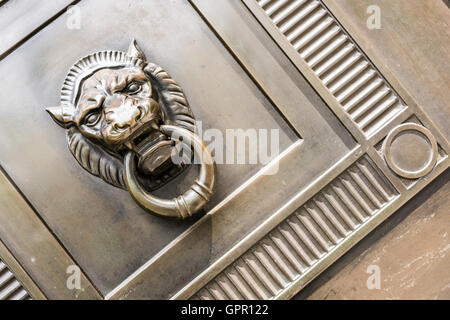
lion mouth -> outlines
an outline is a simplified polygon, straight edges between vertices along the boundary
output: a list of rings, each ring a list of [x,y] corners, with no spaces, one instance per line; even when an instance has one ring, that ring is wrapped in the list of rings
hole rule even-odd
[[[155,120],[153,120],[141,128],[138,128],[127,140],[125,144],[127,149],[135,153],[137,160],[138,169],[141,173],[149,175],[157,175],[169,169],[169,168],[173,162],[169,161],[172,154],[172,149],[173,143],[170,139],[168,140],[166,135],[160,131],[159,125]]]
[[[134,131],[128,138],[125,142],[124,145],[129,149],[136,151],[140,149],[150,141],[155,132],[159,132],[159,125],[156,120],[151,120]]]

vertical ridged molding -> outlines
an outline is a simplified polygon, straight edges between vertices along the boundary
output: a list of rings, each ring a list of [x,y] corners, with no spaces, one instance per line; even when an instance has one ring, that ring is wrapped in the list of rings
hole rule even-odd
[[[342,108],[345,113],[368,138],[389,122],[406,107],[398,95],[380,75],[365,55],[348,35],[320,0],[255,0],[286,40],[296,51],[300,57],[316,75]]]

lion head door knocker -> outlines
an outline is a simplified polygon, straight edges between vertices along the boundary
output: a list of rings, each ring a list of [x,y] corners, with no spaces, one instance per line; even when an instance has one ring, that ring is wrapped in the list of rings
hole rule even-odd
[[[194,132],[194,118],[181,87],[170,76],[165,70],[155,64],[147,62],[141,50],[133,39],[127,53],[119,51],[100,51],[82,58],[71,68],[64,82],[61,93],[61,105],[46,109],[57,123],[66,129],[69,148],[76,159],[83,168],[113,185],[128,190],[137,203],[150,212],[165,216],[180,218],[187,218],[202,208],[213,194],[214,178],[214,164],[211,154],[204,143]],[[171,200],[159,198],[150,193],[157,189],[182,172],[187,165],[186,161],[174,162],[173,156],[179,154],[183,147],[192,150],[201,159],[198,179],[194,183],[185,193]]]

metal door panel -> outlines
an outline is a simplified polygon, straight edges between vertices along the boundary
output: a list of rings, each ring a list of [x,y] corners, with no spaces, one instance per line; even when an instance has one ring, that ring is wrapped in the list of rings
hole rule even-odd
[[[28,136],[20,136],[21,128],[16,125],[20,116],[18,109],[7,109],[3,111],[9,121],[4,128],[4,145],[8,145],[11,137],[18,137],[15,146],[7,148],[2,159],[3,167],[11,176],[96,286],[105,294],[140,266],[190,223],[172,223],[145,214],[129,199],[127,194],[103,184],[87,174],[79,174],[77,165],[69,155],[57,150],[65,150],[64,141],[58,141],[58,128],[47,129],[48,121],[40,106],[33,109],[33,123],[42,123],[34,126],[32,136],[36,138],[50,134],[49,140],[38,144]],[[176,4],[179,13],[184,10],[190,26],[191,40],[184,34],[178,34],[180,26],[176,25],[144,28],[141,35],[133,25],[124,38],[136,37],[154,39],[141,46],[159,63],[172,66],[170,72],[184,86],[197,117],[207,126],[219,128],[273,128],[282,125],[281,142],[282,149],[297,139],[272,106],[257,90],[256,86],[244,78],[232,58],[227,52],[219,50],[221,46],[190,6],[181,2]],[[10,84],[19,83],[13,76],[18,76],[27,83],[34,83],[37,79],[46,78],[46,83],[37,83],[28,96],[22,95],[21,104],[30,105],[37,99],[51,106],[58,81],[65,71],[61,66],[69,65],[76,57],[102,47],[110,47],[117,38],[116,34],[107,36],[109,27],[88,34],[94,39],[79,41],[80,34],[62,28],[63,19],[59,19],[44,30],[5,60],[3,72],[13,74]],[[298,190],[298,184],[305,185],[352,149],[355,145],[350,137],[330,113],[322,120],[321,114],[327,113],[326,106],[310,91],[309,97],[317,106],[306,100],[309,106],[319,111],[303,108],[318,120],[303,128],[308,137],[319,131],[327,135],[333,135],[335,130],[343,137],[334,142],[342,146],[319,144],[330,157],[313,163],[316,167],[302,173],[296,181],[288,181],[291,172],[286,171],[284,180],[297,186],[291,190]],[[222,166],[218,172],[219,186],[212,207],[243,182],[256,173],[258,166]],[[226,248],[242,236],[242,230],[251,230],[258,223],[248,215],[239,228],[233,229],[236,239],[224,226],[219,229],[220,233],[227,234],[228,244],[209,239],[207,231],[204,235],[203,253],[198,253],[195,260],[204,261],[210,259],[207,254],[214,248],[216,258]],[[110,16],[121,11],[119,19],[126,21],[131,19],[120,5],[109,7],[100,2],[79,5],[83,12],[102,12]],[[277,208],[276,195],[261,194],[253,203],[267,204],[265,215],[269,215]],[[174,5],[153,2],[150,6],[157,6],[155,10],[148,10],[160,16],[166,14],[169,22],[172,12],[166,6]],[[26,72],[30,65],[22,62],[31,61],[35,55],[42,56],[43,61],[33,75]],[[45,183],[27,184],[29,177],[41,181],[52,180],[54,184],[43,189],[38,186]],[[50,38],[60,46],[52,50],[41,48],[42,44],[51,43]],[[85,43],[85,50],[79,47],[75,50],[68,45],[72,42]],[[311,138],[301,152],[311,155],[307,148],[316,144]],[[64,185],[71,185],[71,189],[80,192],[60,193]],[[216,74],[224,74],[230,66],[234,72],[227,73],[227,77],[216,78]],[[298,166],[313,162],[306,155]],[[247,110],[253,110],[251,118],[240,115]],[[9,98],[16,99],[14,94],[4,98],[11,105],[16,105]],[[89,25],[89,18],[83,28],[99,28],[96,24]],[[31,163],[38,163],[42,170],[35,171]],[[283,191],[281,200],[289,197],[291,193]],[[32,126],[24,118],[22,126]],[[277,179],[272,179],[273,187],[277,188]],[[23,156],[18,160],[18,145]],[[234,102],[234,97],[239,97],[239,105]],[[210,86],[215,77],[217,86]],[[233,104],[233,113],[226,108]],[[96,43],[98,47],[92,48],[91,43]],[[206,59],[214,55],[214,61]],[[251,212],[258,213],[256,206]],[[71,206],[75,211],[66,210]],[[238,219],[230,227],[239,223]],[[11,92],[11,87],[4,92]]]
[[[0,2],[0,37],[2,40],[0,44],[0,57],[5,55],[17,45],[28,37],[42,25],[55,16],[61,11],[66,9],[70,4],[77,1],[64,0],[48,1],[29,0],[25,1],[21,0],[8,0]]]
[[[223,256],[232,248],[244,241],[255,239],[261,226],[270,218],[289,214],[292,198],[297,203],[307,198],[312,181],[319,183],[326,180],[360,156],[360,151],[353,139],[299,73],[295,73],[291,64],[281,56],[278,48],[273,47],[271,52],[258,50],[268,39],[261,30],[246,26],[245,21],[239,21],[240,12],[234,10],[232,3],[222,1],[208,7],[214,9],[216,21],[220,21],[220,17],[234,22],[226,25],[236,27],[240,35],[254,32],[258,34],[239,41],[240,45],[246,44],[242,50],[251,55],[260,55],[251,60],[264,64],[264,68],[254,69],[252,75],[260,87],[271,88],[267,81],[277,81],[287,87],[277,87],[272,83],[271,90],[265,91],[277,107],[296,130],[300,132],[303,141],[280,156],[279,171],[275,176],[258,175],[243,189],[238,189],[231,197],[215,208],[161,252],[158,258],[150,261],[132,275],[110,294],[107,298],[168,298],[187,281],[195,278],[207,270],[208,274],[215,274],[210,270],[218,264],[226,263],[229,258]],[[206,259],[199,259],[202,255],[193,244],[210,242],[210,251]],[[315,158],[314,154],[326,154],[328,157]],[[162,273],[164,280],[151,276]],[[222,39],[229,47],[234,42]],[[199,11],[203,16],[208,11],[203,8]],[[264,77],[262,72],[273,77]],[[295,171],[295,179],[290,178]],[[154,292],[147,289],[154,288]],[[246,62],[246,66],[252,65]]]
[[[57,19],[0,62],[0,74],[9,74],[7,83],[2,83],[0,113],[5,120],[0,130],[0,164],[29,202],[24,201],[6,179],[2,183],[13,199],[0,205],[9,209],[13,203],[22,203],[20,215],[8,210],[0,215],[0,237],[47,297],[99,297],[94,286],[105,299],[178,299],[289,298],[449,166],[448,141],[434,125],[416,98],[407,91],[377,57],[367,56],[353,39],[354,28],[346,31],[325,4],[336,11],[339,6],[325,1],[308,0],[296,2],[276,0],[209,1],[205,0],[140,2],[95,0],[80,2],[82,30],[68,30],[63,16]],[[146,213],[133,202],[128,194],[112,187],[81,170],[66,148],[60,129],[53,126],[42,107],[56,104],[58,88],[69,66],[79,57],[97,50],[110,49],[124,50],[132,37],[136,37],[148,60],[162,65],[183,87],[196,118],[202,121],[203,130],[216,128],[222,131],[232,128],[280,129],[280,155],[267,165],[217,165],[217,188],[213,199],[205,208],[206,215],[185,221],[169,221]],[[427,134],[431,145],[435,142],[434,162],[426,173],[417,178],[407,177],[408,172],[394,170],[386,151],[395,140],[394,132],[404,126]],[[380,103],[350,106],[351,99],[361,94],[356,86],[348,97],[346,92],[365,75],[385,90],[371,93],[380,96]],[[325,69],[330,56],[318,57],[334,46],[349,49],[356,62]],[[83,269],[83,292],[64,289],[65,266],[76,263]],[[184,191],[195,175],[192,168],[156,193],[166,198]],[[305,38],[301,32],[310,23],[318,29],[320,21],[329,28],[326,36]],[[48,279],[48,274],[36,274],[36,264],[44,265],[53,254],[57,258],[48,271],[55,273],[54,279]],[[295,29],[285,29],[286,17],[301,17],[299,10],[311,10],[314,14],[295,22]],[[41,252],[32,237],[40,238],[47,249]],[[28,258],[35,253],[41,255],[31,263]],[[278,169],[276,175],[268,174],[273,167]],[[395,101],[391,103],[384,97],[392,97]]]
[[[4,173],[0,170],[0,232],[1,236],[0,249],[0,257],[24,286],[34,299],[48,298],[53,299],[97,299],[101,296],[82,272],[79,282],[84,290],[67,290],[67,267],[77,265],[69,254],[62,248],[59,242],[47,228],[30,205],[16,189]]]
[[[239,72],[240,67],[226,51],[188,3],[159,1],[146,2],[140,7],[138,23],[134,24],[136,11],[125,2],[94,1],[80,4],[84,30],[93,30],[83,33],[65,28],[66,21],[61,17],[5,59],[0,64],[1,74],[11,74],[8,82],[4,84],[1,95],[3,100],[1,111],[5,122],[1,129],[2,166],[97,287],[105,294],[117,285],[195,221],[173,222],[144,213],[126,193],[107,185],[79,169],[78,165],[67,150],[61,130],[51,125],[51,121],[43,108],[57,103],[59,86],[68,68],[77,58],[95,50],[126,46],[133,36],[140,40],[150,59],[166,67],[174,78],[183,86],[197,118],[203,120],[203,130],[212,127],[220,129],[231,128],[280,128],[280,150],[286,148],[298,138],[244,73]],[[216,190],[216,194],[209,206],[214,206],[257,171],[262,165],[224,165],[216,177],[221,181]],[[103,23],[101,29],[95,21],[102,15],[114,24]],[[184,189],[192,180],[186,178],[184,183],[179,183],[175,192]],[[118,21],[123,21],[123,27],[118,31],[113,30]],[[70,43],[79,43],[75,49]],[[155,23],[159,19],[167,22]]]

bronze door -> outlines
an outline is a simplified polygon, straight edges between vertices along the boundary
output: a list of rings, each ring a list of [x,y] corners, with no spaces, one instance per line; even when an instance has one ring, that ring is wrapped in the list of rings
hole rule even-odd
[[[42,5],[41,22],[28,26],[1,49],[0,74],[5,75],[0,87],[0,166],[0,257],[33,298],[80,299],[285,299],[292,296],[448,167],[448,127],[439,114],[449,115],[437,107],[427,109],[372,51],[364,52],[362,36],[338,19],[339,6],[327,1],[242,0],[134,1],[81,0],[65,11],[69,1]],[[223,149],[214,148],[216,164],[214,194],[204,207],[192,217],[178,220],[150,214],[141,208],[128,193],[83,170],[68,150],[64,130],[55,125],[44,109],[59,104],[59,91],[70,67],[80,58],[104,50],[126,52],[134,38],[148,61],[162,66],[181,87],[201,130],[198,134],[212,148],[213,136],[224,140]],[[185,171],[154,192],[158,197],[170,199],[182,193],[196,180],[196,168],[190,165]],[[256,137],[256,150],[272,132],[263,154],[252,160],[252,139]],[[0,15],[20,10],[13,1],[0,7]],[[277,142],[276,154],[270,154],[272,140]],[[79,270],[80,286],[72,281]],[[244,155],[239,150],[239,142],[244,144]]]

